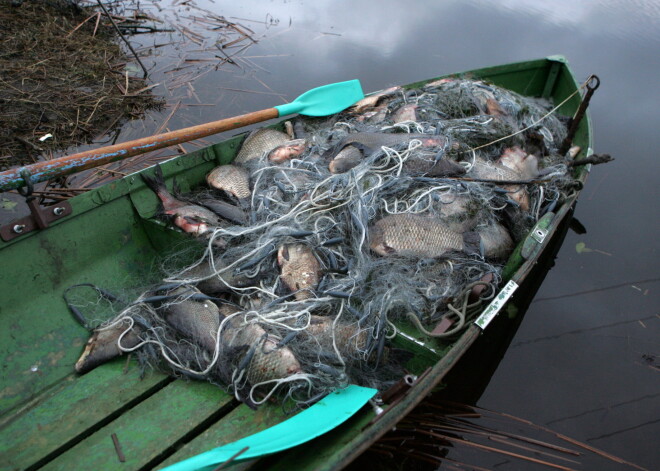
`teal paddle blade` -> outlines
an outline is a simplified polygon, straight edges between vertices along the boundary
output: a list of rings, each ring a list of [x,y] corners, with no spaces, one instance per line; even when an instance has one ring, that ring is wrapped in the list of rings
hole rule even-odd
[[[358,79],[330,84],[315,88],[304,93],[297,98],[292,102],[287,104],[275,106],[279,113],[279,117],[297,113],[309,116],[326,116],[340,112],[364,98],[364,94]]]
[[[233,457],[242,450],[246,450],[236,457],[235,461],[257,458],[284,450],[299,445],[319,436],[335,428],[351,417],[377,393],[376,389],[362,387],[350,384],[347,388],[335,391],[307,409],[280,423],[260,432],[200,454],[165,468],[164,471],[210,471],[222,463]]]

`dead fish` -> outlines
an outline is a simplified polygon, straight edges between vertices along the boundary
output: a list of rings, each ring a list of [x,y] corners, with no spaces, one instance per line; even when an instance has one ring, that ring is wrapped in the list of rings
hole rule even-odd
[[[351,145],[348,145],[338,152],[328,166],[331,173],[337,174],[338,173],[344,173],[358,165],[361,161],[363,157],[362,151],[358,148]]]
[[[440,257],[451,251],[462,251],[468,253],[479,253],[479,238],[477,234],[470,232],[460,234],[451,230],[440,220],[421,215],[411,214],[397,214],[387,216],[379,220],[369,228],[370,248],[381,256],[398,255],[425,258]]]
[[[359,133],[348,134],[336,147],[337,151],[343,149],[345,146],[358,144],[363,146],[367,153],[372,153],[378,150],[383,146],[390,147],[407,143],[415,139],[420,141],[424,147],[441,146],[445,144],[445,138],[441,136],[430,136],[426,134],[408,133]]]
[[[383,146],[393,146],[409,142],[414,139],[420,140],[423,146],[444,146],[445,138],[441,136],[430,136],[423,134],[405,134],[369,133],[354,133],[343,139],[335,148],[328,151],[324,156],[332,155],[333,150],[340,148],[330,163],[329,168],[332,173],[343,173],[353,168],[359,164],[362,158],[378,150]],[[462,166],[446,159],[436,161],[434,153],[434,159],[429,159],[415,155],[410,157],[404,164],[404,171],[411,173],[426,174],[430,176],[457,176],[465,173]]]
[[[364,122],[372,124],[376,124],[380,123],[385,120],[389,108],[385,105],[379,105],[372,110],[364,112],[364,113],[356,117],[357,122]]]
[[[499,223],[496,222],[483,228],[476,229],[481,239],[483,254],[487,259],[506,260],[514,249],[514,243],[507,229]]]
[[[295,132],[293,123],[290,121],[285,121],[284,125],[286,134],[288,135],[291,140],[295,140]]]
[[[215,352],[217,341],[217,333],[220,326],[221,318],[218,306],[209,300],[203,301],[188,299],[170,301],[161,308],[164,320],[172,327],[185,337],[199,345],[210,353]],[[190,286],[181,286],[167,294],[185,296],[186,294],[201,293],[197,289]]]
[[[251,194],[250,186],[249,173],[245,168],[235,165],[230,164],[218,166],[209,173],[206,178],[208,184],[212,187],[225,192],[239,199],[240,200],[250,198]]]
[[[285,378],[302,371],[300,364],[291,350],[285,346],[277,347],[281,339],[267,333],[265,329],[256,323],[249,323],[243,326],[238,326],[236,322],[230,323],[229,328],[223,331],[223,343],[228,347],[237,347],[246,346],[250,347],[244,356],[251,350],[255,353],[247,366],[247,379],[250,384],[255,385],[267,381]]]
[[[198,200],[200,204],[209,209],[222,218],[235,223],[243,225],[248,223],[248,214],[240,208],[232,204],[212,198],[203,198]]]
[[[333,336],[336,345],[342,355],[353,356],[366,349],[368,335],[368,331],[356,329],[356,324],[338,323],[334,326],[334,318],[312,315],[310,318],[310,326],[305,330],[306,334],[311,335],[326,351],[334,352],[333,341]]]
[[[299,157],[305,150],[307,146],[307,141],[304,139],[297,139],[286,142],[269,152],[268,157],[269,160],[276,163],[281,163],[296,157]]]
[[[435,177],[453,177],[460,176],[466,173],[465,168],[456,162],[447,158],[437,158],[437,154],[429,154],[417,153],[409,157],[403,164],[403,172],[410,174],[423,175]]]
[[[407,121],[411,121],[416,122],[418,118],[417,117],[417,113],[418,105],[414,104],[408,104],[401,107],[392,115],[392,119],[394,123],[398,123]]]
[[[455,81],[454,79],[448,78],[444,78],[425,84],[424,87],[426,89],[437,88],[445,84],[450,83]]]
[[[246,366],[248,382],[253,385],[265,381],[284,378],[302,371],[300,364],[291,350],[285,346],[278,346],[281,339],[274,335],[268,334],[265,329],[255,322],[241,325],[238,320],[230,319],[227,328],[223,329],[222,337],[225,348],[237,350],[242,347],[245,352],[238,358],[234,360],[234,364],[239,365],[250,355],[250,349],[254,352],[253,356]],[[221,307],[221,314],[227,317],[240,311],[238,307],[224,303]]]
[[[369,108],[375,107],[379,101],[386,97],[390,96],[396,93],[401,90],[401,87],[395,86],[370,95],[364,98],[356,103],[351,107],[349,111],[356,113],[361,113]]]
[[[498,160],[499,163],[513,170],[519,174],[521,179],[529,179],[537,177],[539,173],[538,168],[538,158],[532,154],[529,154],[517,146],[505,149]]]
[[[176,199],[168,191],[166,187],[160,166],[157,164],[154,173],[154,178],[145,174],[141,174],[142,178],[145,182],[156,194],[161,201],[164,213],[172,218],[174,224],[185,232],[199,235],[208,232],[211,227],[220,225],[220,220],[216,214],[206,208]]]
[[[231,319],[223,330],[221,337],[222,347],[225,352],[234,350],[238,347],[246,346],[245,353],[235,361],[240,364],[243,357],[250,351],[250,347],[254,346],[252,358],[247,366],[248,380],[252,385],[265,381],[283,378],[301,371],[300,365],[290,349],[283,347],[278,348],[279,339],[273,336],[266,335],[266,331],[258,324],[252,323],[241,326],[238,319]],[[180,302],[169,303],[163,310],[166,322],[187,338],[195,342],[207,351],[213,353],[218,343],[217,334],[224,317],[219,308],[212,301],[198,301],[187,299]],[[238,312],[238,308],[231,306],[224,306],[223,312],[229,315]],[[180,287],[171,294],[184,294],[192,290],[188,287]],[[227,361],[230,359],[221,357],[220,361]]]
[[[320,265],[313,252],[309,247],[303,244],[285,244],[279,248],[277,257],[278,263],[281,268],[281,278],[285,285],[292,291],[296,293],[294,297],[298,300],[308,299],[313,296],[313,291],[318,284],[320,277]]]
[[[81,374],[85,374],[100,365],[114,358],[123,354],[119,347],[120,337],[121,339],[121,346],[125,348],[132,348],[138,345],[141,341],[139,335],[141,328],[135,325],[131,328],[128,320],[123,322],[119,322],[111,327],[102,327],[95,329],[87,343],[82,354],[76,363],[74,369]]]
[[[210,295],[214,295],[231,291],[231,287],[236,287],[241,288],[249,286],[253,281],[242,275],[235,275],[231,269],[210,277],[209,276],[224,269],[226,265],[219,255],[214,260],[215,272],[212,268],[209,259],[185,272],[184,275],[187,278],[206,278],[196,284],[197,288],[204,293]]]
[[[283,132],[268,128],[262,128],[253,132],[245,139],[237,156],[234,161],[236,163],[243,163],[253,159],[259,158],[264,154],[285,143],[290,140],[289,136]]]
[[[486,101],[486,110],[487,114],[494,116],[500,117],[509,116],[502,108],[498,102],[493,98],[488,98]]]
[[[509,167],[496,162],[488,162],[480,158],[476,158],[467,176],[474,178],[487,180],[500,181],[512,181],[525,180],[525,178],[515,170]],[[530,205],[529,194],[525,185],[503,185],[502,188],[506,191],[509,198],[518,204],[522,210],[527,211]]]
[[[382,146],[390,147],[407,143],[415,139],[421,141],[422,145],[426,147],[441,146],[445,144],[445,138],[441,136],[430,136],[425,134],[391,133],[354,133],[348,135],[336,145],[328,150],[323,154],[322,158],[327,159],[332,159],[329,168],[332,173],[343,173],[358,165],[363,155],[367,156],[381,149]]]
[[[437,194],[437,199],[440,204],[438,205],[440,212],[439,218],[444,221],[449,229],[460,234],[474,229],[477,225],[479,221],[481,207],[468,195],[451,192],[449,193],[441,193]]]

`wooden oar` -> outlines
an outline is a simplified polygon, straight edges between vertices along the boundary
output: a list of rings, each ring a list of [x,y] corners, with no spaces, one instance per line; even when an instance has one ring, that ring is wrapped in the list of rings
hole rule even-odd
[[[57,177],[74,173],[158,149],[205,137],[217,133],[242,127],[287,115],[298,113],[309,116],[325,116],[339,112],[352,105],[364,97],[359,80],[352,80],[317,87],[304,93],[290,103],[263,110],[144,138],[37,163],[28,166],[0,172],[0,192],[21,187],[27,184],[26,177],[33,184]]]

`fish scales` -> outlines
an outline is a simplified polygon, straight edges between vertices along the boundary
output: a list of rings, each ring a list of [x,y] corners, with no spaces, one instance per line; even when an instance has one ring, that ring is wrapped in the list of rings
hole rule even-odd
[[[185,337],[197,343],[206,350],[211,353],[215,351],[217,335],[221,320],[221,316],[218,306],[209,300],[205,301],[198,301],[190,299],[185,299],[181,301],[176,301],[168,304],[163,307],[163,311],[166,322]],[[181,287],[169,294],[182,294],[191,293],[189,288]],[[199,291],[193,290],[198,293]]]
[[[318,284],[320,277],[320,264],[309,247],[303,244],[287,244],[279,247],[277,260],[281,268],[281,279],[291,291],[296,292],[295,297],[298,301],[313,297],[313,291]]]
[[[253,350],[254,354],[247,367],[247,378],[249,383],[253,385],[265,381],[281,379],[302,371],[300,364],[291,350],[285,346],[278,347],[279,338],[271,334],[267,335],[266,330],[257,323],[248,323],[242,326],[239,319],[230,319],[227,326],[223,328],[222,341],[224,349],[234,349],[242,347],[247,347],[242,355],[233,362],[239,365],[249,350]],[[222,316],[229,316],[240,312],[238,307],[224,303],[219,309]]]
[[[247,368],[247,378],[249,383],[253,385],[266,381],[285,378],[302,370],[300,364],[291,350],[285,346],[278,348],[279,338],[267,334],[266,329],[255,323],[249,323],[240,327],[231,326],[223,332],[223,344],[229,347],[238,347],[243,346],[254,347],[254,354]]]
[[[507,166],[497,162],[488,162],[482,159],[477,158],[467,176],[480,179],[499,181],[514,181],[525,180],[524,176]],[[519,205],[521,209],[525,211],[529,210],[529,193],[524,185],[505,185],[501,187],[506,191],[508,196]]]
[[[513,250],[514,246],[514,243],[507,229],[499,223],[494,223],[478,229],[482,244],[485,257],[491,259],[506,260]]]
[[[384,256],[398,254],[396,255],[419,257],[439,257],[451,251],[463,251],[467,249],[464,240],[464,236],[449,229],[442,221],[425,216],[412,214],[396,214],[387,216],[379,220],[369,229],[370,241],[370,247],[377,253]]]
[[[379,150],[383,146],[389,147],[407,143],[415,139],[420,140],[424,146],[439,146],[444,145],[445,139],[440,136],[431,136],[426,134],[414,133],[377,133],[359,132],[347,135],[340,143],[338,147],[342,148],[348,145],[357,143],[366,147],[372,152]]]
[[[234,275],[233,270],[227,270],[214,276],[213,274],[224,269],[226,265],[219,256],[214,259],[215,272],[211,266],[210,261],[206,260],[200,264],[187,271],[184,275],[187,278],[205,278],[197,283],[197,288],[205,294],[213,295],[232,291],[230,287],[242,288],[251,285],[251,280],[244,276],[238,275]]]
[[[234,161],[236,163],[243,163],[253,159],[260,158],[263,154],[268,152],[289,141],[290,137],[285,133],[273,129],[263,128],[251,133],[244,141],[238,154]]]
[[[208,184],[212,187],[225,192],[239,199],[249,198],[251,195],[249,174],[246,169],[236,165],[220,165],[209,173],[206,178]]]
[[[381,149],[383,146],[390,147],[408,143],[415,139],[420,140],[423,146],[427,147],[438,146],[443,146],[447,140],[441,136],[430,136],[425,134],[409,133],[365,133],[359,132],[348,135],[344,138],[334,147],[327,151],[324,157],[332,159],[328,167],[332,173],[343,173],[358,165],[362,159],[363,155],[366,156]],[[427,164],[421,162],[417,164],[409,164],[407,165],[414,170],[415,165],[431,169],[434,167],[434,162]],[[460,171],[450,164],[441,164],[437,169],[443,168],[447,165],[450,165],[456,171]]]
[[[346,354],[350,356],[355,356],[366,349],[368,330],[359,331],[356,324],[350,324],[342,323],[334,324],[335,318],[312,315],[310,321],[310,326],[304,331],[310,335],[325,349],[331,352],[334,352],[333,337],[334,343],[342,355]]]

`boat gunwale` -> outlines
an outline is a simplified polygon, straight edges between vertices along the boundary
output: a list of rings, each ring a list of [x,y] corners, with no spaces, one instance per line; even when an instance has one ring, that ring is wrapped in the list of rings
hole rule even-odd
[[[470,340],[469,335],[475,335],[465,330],[455,341],[450,348],[425,377],[421,379],[417,389],[401,402],[392,406],[389,412],[370,427],[370,433],[363,433],[349,443],[342,446],[343,453],[327,469],[338,469],[345,466],[394,425],[405,414],[421,401],[442,379],[467,349],[463,346]],[[52,226],[57,226],[111,201],[148,189],[139,176],[143,171],[151,171],[151,167],[99,187],[69,200],[74,208],[73,214],[53,223]],[[247,133],[242,133],[235,136],[189,154],[175,157],[162,163],[163,170],[168,180],[193,168],[206,165],[210,168],[221,163],[226,163],[226,155],[221,154],[220,147],[227,146],[236,151]],[[525,279],[530,270],[536,263],[562,222],[571,210],[579,195],[579,191],[575,191],[558,209],[547,230],[547,235],[536,252],[528,259],[520,263],[513,276],[521,275],[521,282]],[[503,71],[515,64],[522,66],[528,65],[527,69],[539,68],[552,61],[560,63],[571,79],[576,91],[580,86],[565,59],[553,57],[537,60],[497,66],[454,74],[449,74],[403,86],[412,88],[437,79],[472,74],[483,76],[499,71]],[[578,157],[583,158],[592,153],[593,137],[590,118],[587,113],[585,123],[588,149]],[[38,237],[43,231],[35,231],[8,242],[0,243],[0,251],[4,248],[32,237]],[[589,171],[589,167],[577,174],[576,180],[585,183]],[[283,119],[269,126],[274,127],[281,126]],[[361,412],[374,415],[371,410]],[[148,215],[139,215],[144,218]]]

